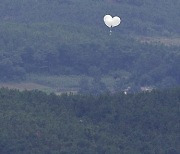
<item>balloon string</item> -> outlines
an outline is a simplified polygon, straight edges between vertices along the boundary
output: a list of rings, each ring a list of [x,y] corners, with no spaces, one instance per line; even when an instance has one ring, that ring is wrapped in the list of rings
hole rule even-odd
[[[111,27],[110,26],[110,36],[112,32]]]

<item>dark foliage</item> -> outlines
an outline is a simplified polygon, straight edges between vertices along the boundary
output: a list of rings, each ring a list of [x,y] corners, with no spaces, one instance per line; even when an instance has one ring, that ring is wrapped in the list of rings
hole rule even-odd
[[[180,18],[179,8],[180,4],[178,0],[153,0],[145,2],[141,0],[78,0],[75,1],[71,0],[30,0],[13,0],[4,0],[0,6],[0,81],[15,80],[21,80],[25,79],[26,75],[30,73],[41,73],[53,75],[59,75],[63,74],[70,75],[75,74],[93,76],[113,75],[119,81],[119,85],[126,87],[130,85],[135,87],[147,85],[153,85],[163,87],[178,85],[180,84],[180,64],[179,47],[166,47],[162,45],[154,45],[142,44],[131,39],[140,35],[147,36],[179,36]],[[114,29],[110,38],[109,31],[103,23],[103,16],[108,13],[115,15],[120,15],[122,19],[122,23],[120,27]]]
[[[128,94],[130,95],[118,94],[106,94],[98,96],[82,95],[67,95],[57,96],[53,94],[48,95],[39,91],[26,91],[20,92],[16,90],[0,89],[0,153],[6,154],[49,153],[56,153],[69,154],[73,153],[78,154],[82,153],[93,154],[91,153],[98,154],[105,153],[109,154],[126,153],[135,153],[139,154],[152,153],[159,153],[174,154],[179,153],[179,118],[180,96],[180,88],[161,91],[154,91],[150,93]]]

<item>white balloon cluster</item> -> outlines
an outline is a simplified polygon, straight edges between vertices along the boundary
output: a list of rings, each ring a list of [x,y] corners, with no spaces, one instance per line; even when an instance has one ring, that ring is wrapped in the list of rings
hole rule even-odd
[[[106,25],[107,26],[110,28],[113,27],[117,26],[121,23],[121,19],[117,16],[113,17],[110,15],[105,15],[104,18],[104,22]]]

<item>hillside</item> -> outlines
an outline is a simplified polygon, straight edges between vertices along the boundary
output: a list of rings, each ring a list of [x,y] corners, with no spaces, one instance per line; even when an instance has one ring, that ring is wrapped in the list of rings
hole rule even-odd
[[[180,25],[180,16],[179,18],[180,10],[179,12],[180,2],[177,0],[152,0],[150,1],[132,0],[83,0],[85,1],[79,0],[74,1],[72,0],[56,0],[52,1],[46,0],[30,0],[32,1],[24,0],[14,0],[13,2],[10,0],[6,0],[1,3],[1,10],[0,15],[1,22],[12,22],[25,23],[32,24],[30,23],[52,22],[70,25],[68,26],[76,27],[76,29],[82,29],[82,27],[87,26],[89,27],[94,26],[103,29],[102,17],[106,14],[119,15],[123,20],[120,32],[126,34],[129,32],[129,34],[140,34],[144,35],[148,34],[171,35],[180,33],[179,29]]]
[[[26,91],[20,92],[16,90],[0,89],[0,121],[1,125],[0,130],[0,153],[7,154],[12,154],[16,153],[21,154],[33,153],[40,154],[44,153],[79,154],[101,154],[105,153],[112,154],[122,153],[126,154],[135,153],[133,154],[156,153],[177,154],[180,152],[179,145],[179,123],[180,89],[172,89],[161,91],[154,91],[150,93],[144,93],[125,95],[120,93],[115,95],[107,94],[99,96],[85,95],[87,96],[77,95],[67,95],[57,96],[53,94],[48,95],[39,91]]]
[[[155,0],[148,2],[143,2],[140,0],[95,0],[56,0],[52,1],[46,0],[13,0],[4,0],[0,6],[0,82],[15,81],[15,82],[26,80],[29,74],[37,74],[47,76],[75,75],[92,77],[93,78],[98,77],[99,82],[101,78],[108,77],[114,78],[118,85],[117,89],[121,90],[130,86],[134,89],[144,86],[166,87],[180,85],[180,69],[179,65],[180,57],[180,46],[166,46],[160,43],[153,43],[146,41],[142,44],[141,36],[153,38],[160,37],[176,38],[173,40],[178,40],[179,35],[180,19],[179,10],[180,2],[177,0]],[[122,23],[118,28],[114,28],[111,37],[109,35],[109,30],[104,24],[102,19],[105,14],[119,15],[122,19]]]

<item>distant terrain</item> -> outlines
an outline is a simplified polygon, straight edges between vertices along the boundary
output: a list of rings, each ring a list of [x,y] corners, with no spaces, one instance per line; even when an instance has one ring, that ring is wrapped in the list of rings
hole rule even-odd
[[[169,37],[171,38],[167,37],[139,37],[136,39],[143,43],[158,44],[160,44],[168,46],[180,46],[180,38],[173,38]]]
[[[180,154],[179,139],[180,77],[180,0],[3,0],[0,4],[0,154],[176,154]],[[118,27],[114,27],[110,36],[110,29],[103,23],[103,17],[107,14],[120,17],[122,21]]]
[[[180,63],[179,45],[180,31],[180,2],[177,0],[153,0],[149,1],[133,0],[76,0],[56,0],[52,1],[46,0],[13,0],[4,0],[0,6],[0,79],[1,83],[8,83],[27,82],[37,85],[36,81],[30,82],[28,76],[30,75],[51,76],[68,76],[78,76],[81,81],[76,82],[76,89],[89,89],[86,91],[92,91],[94,85],[98,85],[102,92],[109,90],[121,91],[130,86],[133,92],[143,86],[150,86],[158,88],[162,88],[176,86],[180,85]],[[122,21],[120,26],[113,29],[111,38],[109,35],[109,30],[102,21],[105,14],[117,15],[121,17]],[[113,79],[112,85],[108,85],[103,79],[104,77]],[[91,79],[89,85],[84,85],[84,76]],[[74,90],[74,86],[69,86],[69,91]],[[67,87],[61,87],[60,89],[67,91]]]
[[[88,82],[92,82],[93,78],[92,77],[84,76],[71,76],[67,75],[61,76],[52,76],[36,75],[32,75],[28,77],[27,78],[27,79],[23,81],[17,82],[18,81],[0,82],[0,88],[18,89],[19,90],[21,91],[26,90],[30,91],[35,89],[43,91],[49,94],[50,93],[54,93],[58,95],[65,93],[70,93],[77,94],[81,88],[80,85],[81,80],[84,78],[86,78]],[[113,91],[115,83],[116,80],[112,77],[103,77],[102,79],[103,83],[107,86],[110,91]]]

